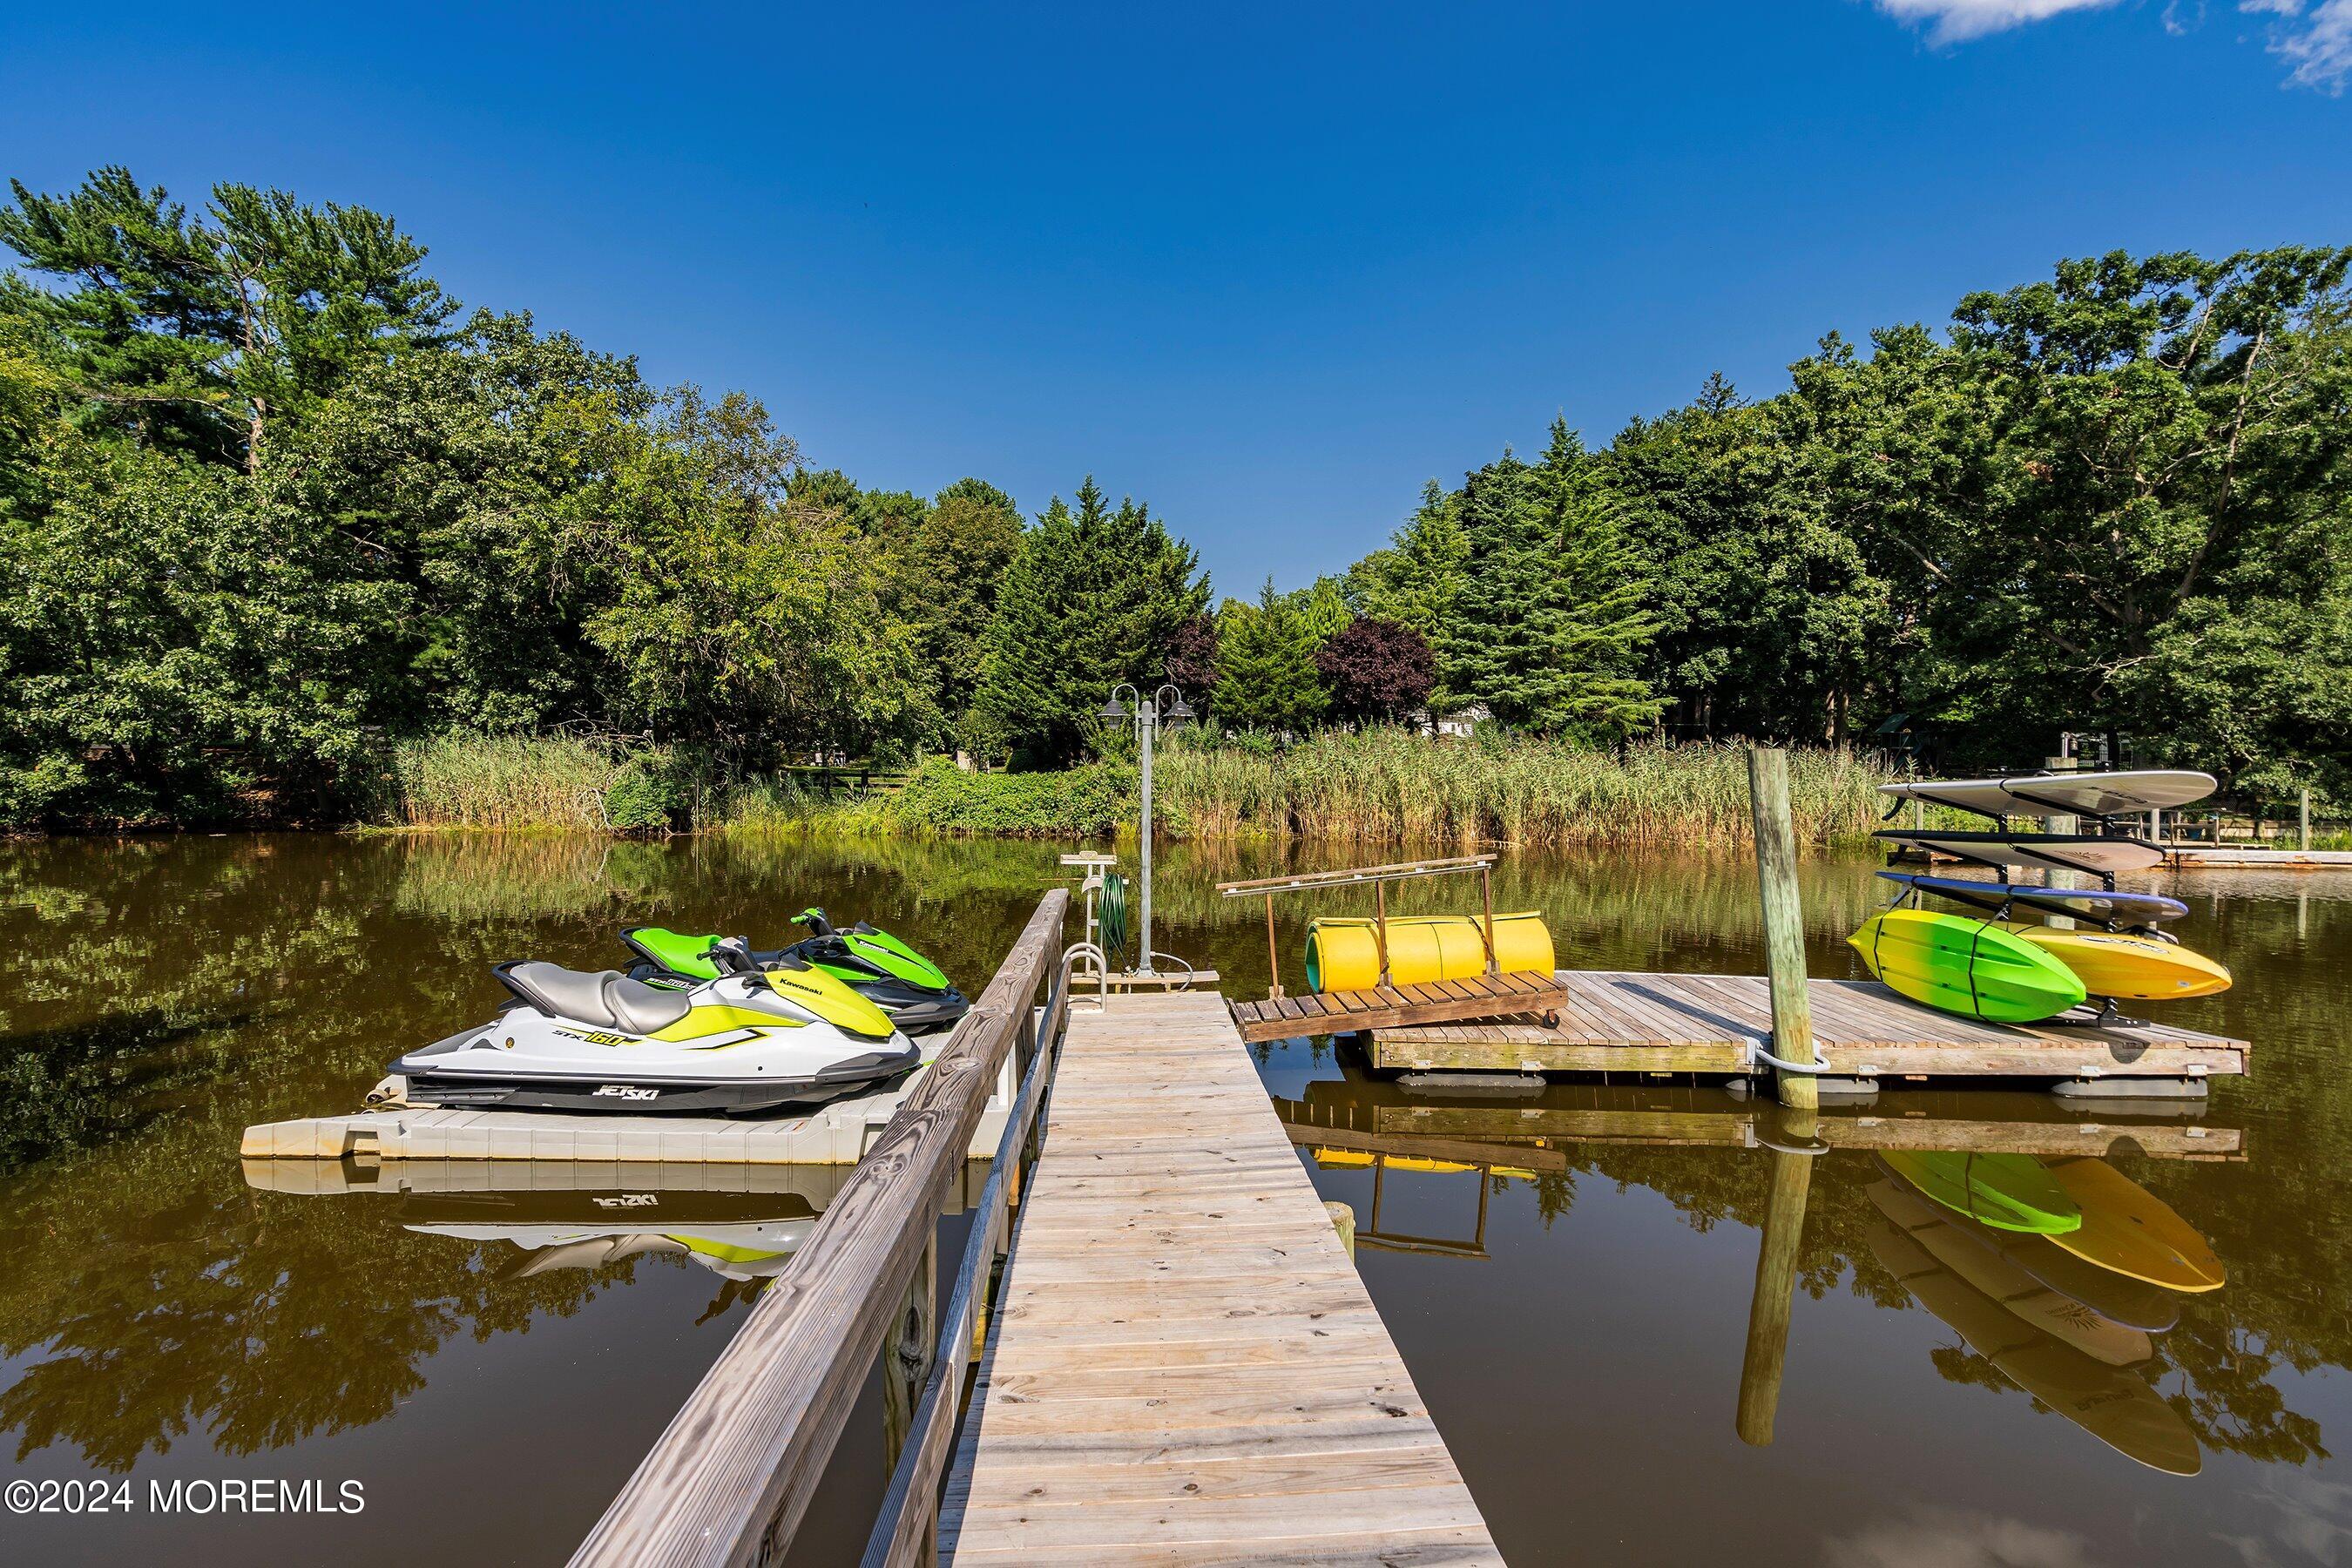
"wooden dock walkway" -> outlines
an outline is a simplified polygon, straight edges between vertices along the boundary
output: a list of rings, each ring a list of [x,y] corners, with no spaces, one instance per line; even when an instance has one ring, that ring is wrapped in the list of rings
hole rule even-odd
[[[1486,1022],[1370,1028],[1372,1065],[1407,1070],[1692,1072],[1731,1075],[1754,1070],[1754,1050],[1770,1038],[1770,1005],[1763,976],[1561,971],[1566,994],[1554,1025],[1532,1016]],[[1991,1024],[1919,1006],[1876,982],[1811,980],[1813,1027],[1832,1074],[1867,1078],[1998,1076],[2067,1079],[2199,1078],[2245,1073],[2249,1043],[2157,1023],[2143,1028]],[[1320,1027],[1339,1033],[1345,1023],[1333,1019]]]
[[[1110,997],[1103,1011],[1073,1011],[1047,1109],[1042,1156],[1022,1198],[1015,1244],[940,1518],[940,1557],[974,1563],[1499,1563],[1481,1517],[1263,1089],[1224,1003],[1212,992]]]

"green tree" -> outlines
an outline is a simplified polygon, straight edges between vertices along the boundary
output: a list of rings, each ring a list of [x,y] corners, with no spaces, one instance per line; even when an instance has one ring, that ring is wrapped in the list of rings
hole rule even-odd
[[[1515,726],[1601,736],[1621,735],[1654,720],[1660,705],[1634,671],[1657,623],[1645,607],[1649,586],[1627,542],[1601,464],[1556,419],[1544,462],[1533,468],[1510,455],[1469,475],[1458,500],[1458,515],[1469,545],[1464,582],[1453,613],[1436,638],[1442,703],[1486,705],[1499,720]]]
[[[564,334],[538,334],[528,317],[478,313],[447,342],[363,368],[277,445],[258,480],[279,501],[332,527],[404,594],[400,615],[377,627],[376,717],[400,732],[455,726],[508,731],[604,718],[610,665],[586,637],[585,624],[610,598],[618,562],[601,549],[601,519],[582,505],[642,443],[639,429],[656,404],[630,361],[595,353]]]
[[[2294,756],[2310,757],[2341,781],[2347,763],[2340,705],[2296,694],[2352,679],[2340,650],[2352,508],[2352,344],[2346,285],[2352,250],[2288,247],[2212,261],[2184,254],[2063,262],[2051,281],[1961,301],[1953,348],[1978,384],[1990,432],[1990,481],[1968,507],[1948,507],[1912,540],[1923,573],[1937,586],[1931,614],[1944,658],[1945,699],[1988,742],[2021,755],[2047,747],[2053,728],[2128,730],[2182,761],[2279,784]],[[2179,695],[2205,687],[2215,651],[2251,684],[2218,708],[2176,709]],[[2248,704],[2270,717],[2250,726]]]
[[[881,742],[904,743],[921,721],[913,630],[884,607],[885,571],[856,529],[831,510],[790,504],[784,484],[797,448],[775,431],[763,407],[739,393],[710,403],[688,388],[672,395],[664,416],[638,436],[604,489],[577,498],[590,545],[614,563],[613,599],[587,622],[589,640],[614,662],[621,685],[616,716],[672,738],[750,762],[769,763],[784,748],[839,749],[859,755]]]
[[[162,187],[143,188],[121,167],[102,168],[65,196],[42,195],[13,181],[16,206],[0,210],[0,237],[33,273],[72,282],[59,292],[14,276],[0,286],[0,312],[35,321],[73,379],[84,422],[121,430],[143,442],[258,468],[271,424],[331,393],[356,367],[433,341],[456,308],[419,270],[426,253],[385,216],[360,207],[303,205],[289,194],[226,182],[215,187],[207,211],[194,218]]]
[[[1218,679],[1211,699],[1211,713],[1227,730],[1255,730],[1273,732],[1301,731],[1321,718],[1329,700],[1316,669],[1316,654],[1322,642],[1302,613],[1299,595],[1278,595],[1269,576],[1255,605],[1237,599],[1227,599],[1218,613]]]
[[[1168,656],[1181,627],[1205,610],[1211,589],[1192,551],[1130,497],[1113,509],[1090,476],[1077,491],[1075,510],[1056,497],[1022,540],[1001,584],[996,609],[986,636],[974,705],[975,732],[990,748],[1017,749],[1039,763],[1065,763],[1081,752],[1110,688],[1122,680],[1152,685],[1165,678]]]
[[[941,490],[917,530],[902,567],[904,581],[899,593],[939,713],[961,734],[978,690],[986,629],[997,605],[1000,585],[1022,543],[1023,523],[1011,497],[983,482],[967,478]]]
[[[1344,585],[1348,603],[1357,615],[1406,626],[1434,644],[1449,618],[1464,581],[1470,546],[1459,516],[1457,499],[1431,479],[1425,484],[1419,510],[1396,532],[1389,548],[1375,552],[1352,567]]]
[[[47,503],[38,517],[0,517],[0,700],[11,717],[0,737],[0,817],[13,822],[220,820],[257,814],[300,819],[319,814],[368,749],[375,630],[394,619],[403,597],[349,538],[326,522],[256,493],[230,469],[123,444],[73,436],[60,442],[42,475]]]

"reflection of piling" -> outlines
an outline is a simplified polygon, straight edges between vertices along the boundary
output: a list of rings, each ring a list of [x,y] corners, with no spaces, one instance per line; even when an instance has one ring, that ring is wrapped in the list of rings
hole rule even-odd
[[[1772,1021],[1773,1054],[1788,1060],[1808,1062],[1817,1059],[1811,1011],[1786,752],[1776,748],[1751,748],[1748,759]],[[1818,1089],[1812,1075],[1776,1070],[1777,1093],[1784,1105],[1808,1110],[1818,1107]]]
[[[1736,1430],[1742,1442],[1760,1447],[1771,1444],[1784,1365],[1798,1258],[1809,1194],[1813,1155],[1776,1149],[1770,1152],[1770,1181],[1753,1291],[1736,1420]],[[1798,1145],[1812,1142],[1815,1123],[1812,1114],[1797,1110],[1773,1119],[1774,1142]]]

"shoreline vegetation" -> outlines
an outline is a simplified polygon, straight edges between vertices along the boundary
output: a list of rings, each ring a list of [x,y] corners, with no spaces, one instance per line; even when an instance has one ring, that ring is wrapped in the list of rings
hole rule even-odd
[[[2027,769],[2074,737],[2116,766],[2203,767],[2258,812],[2352,796],[2352,247],[2073,258],[2043,279],[1961,298],[1946,324],[1892,323],[1858,344],[1831,333],[1760,397],[1711,376],[1691,400],[1591,441],[1556,418],[1539,449],[1507,447],[1337,538],[1312,583],[1221,595],[1177,523],[1087,478],[1039,508],[972,474],[920,495],[817,468],[749,395],[647,384],[637,363],[509,312],[462,309],[426,271],[427,249],[385,213],[227,182],[194,204],[110,167],[59,193],[12,184],[0,230],[0,831],[373,826],[1062,836],[1110,829],[1135,792],[1126,725],[1100,717],[1114,691],[1181,689],[1198,724],[1171,733],[1160,798],[1171,834],[1400,842],[1720,842],[1747,833],[1736,743],[1749,737],[1803,748],[1798,780],[1809,837],[1854,837],[1872,826],[1877,749],[1938,774]],[[819,798],[800,762],[862,758],[904,788]],[[1433,717],[1466,741],[1413,733]]]
[[[1616,750],[1508,732],[1443,742],[1398,725],[1319,731],[1286,748],[1226,744],[1179,731],[1155,756],[1155,816],[1169,837],[1192,840],[1289,838],[1361,844],[1722,845],[1746,842],[1749,823],[1744,748],[1726,742],[1635,742]],[[919,763],[899,787],[826,794],[789,776],[723,781],[701,772],[674,752],[590,739],[443,736],[399,746],[388,783],[362,826],[397,830],[690,831],[751,836],[1090,837],[1132,830],[1139,777],[1125,759],[1034,773],[970,773],[940,757]],[[1881,823],[1877,786],[1899,775],[1874,753],[1815,746],[1791,751],[1792,792],[1800,837],[1822,844],[1862,841]]]

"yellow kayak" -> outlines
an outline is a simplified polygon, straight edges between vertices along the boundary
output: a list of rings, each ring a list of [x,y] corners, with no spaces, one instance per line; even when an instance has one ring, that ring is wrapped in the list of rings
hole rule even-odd
[[[2082,1211],[2080,1227],[2048,1239],[2068,1253],[2116,1273],[2182,1293],[2200,1293],[2220,1289],[2226,1281],[2226,1271],[2203,1237],[2162,1201],[2100,1159],[2087,1156],[2050,1161],[2049,1173]]]
[[[2214,994],[2231,988],[2231,976],[2224,966],[2179,944],[2154,937],[2088,929],[2073,929],[2036,923],[2007,923],[2001,928],[2059,960],[2081,980],[2090,995],[2131,1000],[2183,999]]]

